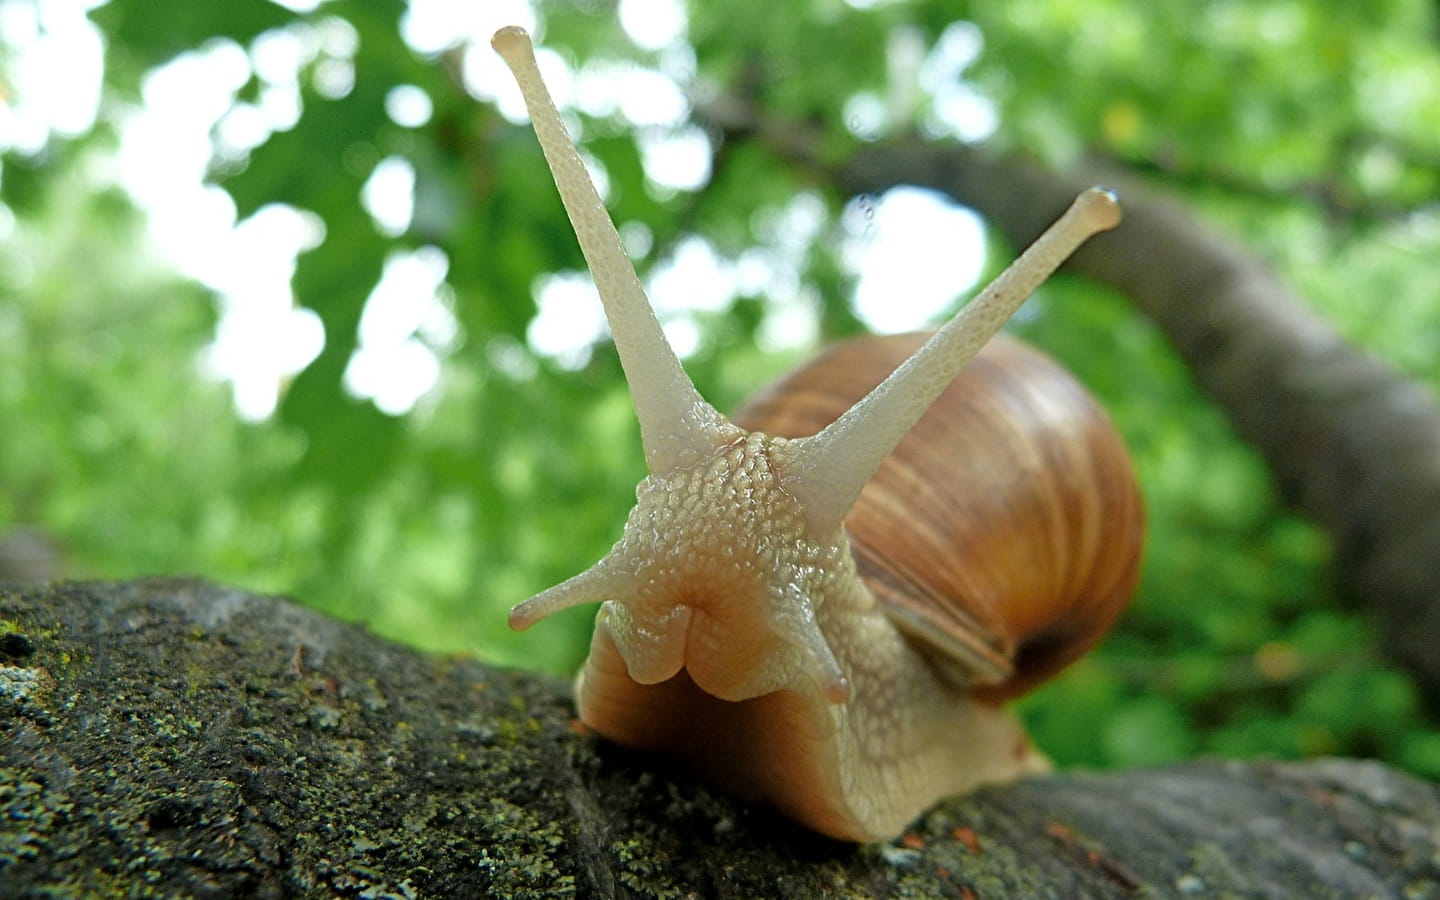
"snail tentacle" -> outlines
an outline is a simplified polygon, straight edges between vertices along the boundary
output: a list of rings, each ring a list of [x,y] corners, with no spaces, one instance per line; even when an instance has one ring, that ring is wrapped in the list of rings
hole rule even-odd
[[[611,557],[607,557],[595,565],[515,606],[509,614],[508,623],[513,630],[521,631],[556,612],[575,606],[602,602],[617,594],[617,590],[625,586],[622,575],[616,571]]]
[[[1015,261],[891,375],[824,430],[800,442],[791,468],[782,477],[788,489],[800,500],[813,531],[822,535],[840,523],[881,463],[958,374],[1042,282],[1087,239],[1120,223],[1120,208],[1112,193],[1093,187],[1079,195],[1070,208]]]
[[[701,397],[667,341],[613,223],[589,177],[538,70],[530,39],[524,30],[513,26],[498,30],[491,43],[510,68],[522,92],[537,135],[598,290],[639,419],[647,464],[653,474],[662,475],[714,453],[714,428],[724,418]]]

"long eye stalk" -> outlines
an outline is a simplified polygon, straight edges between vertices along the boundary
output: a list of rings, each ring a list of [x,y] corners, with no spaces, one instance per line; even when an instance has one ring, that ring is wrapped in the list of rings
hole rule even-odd
[[[1042,282],[1089,237],[1118,225],[1122,214],[1114,196],[1101,188],[1092,188],[1080,194],[1069,209],[1006,270],[950,320],[928,342],[874,390],[824,430],[803,442],[784,484],[801,502],[812,530],[820,534],[837,527],[880,464],[961,370]]]
[[[704,458],[716,449],[709,430],[724,419],[700,396],[669,345],[612,222],[595,189],[539,73],[528,33],[513,25],[496,32],[491,43],[510,68],[520,88],[557,187],[597,287],[625,373],[640,426],[648,466],[653,474],[663,475]]]

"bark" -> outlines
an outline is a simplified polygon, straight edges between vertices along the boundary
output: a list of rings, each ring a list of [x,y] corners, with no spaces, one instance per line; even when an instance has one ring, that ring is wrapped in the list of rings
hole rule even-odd
[[[1374,763],[1338,760],[1250,764],[1207,762],[1129,773],[1076,773],[1038,779],[941,804],[893,844],[856,847],[824,840],[716,792],[663,762],[617,750],[576,728],[564,686],[545,677],[490,669],[468,659],[421,655],[288,602],[197,581],[0,586],[0,892],[6,898],[93,896],[162,897],[1088,897],[1197,896],[1278,897],[1430,897],[1440,876],[1440,789]]]
[[[1112,176],[1057,175],[1015,158],[994,158],[974,149],[915,141],[865,147],[837,165],[822,164],[796,134],[772,139],[776,147],[850,193],[877,192],[901,183],[930,187],[974,208],[1019,247],[1027,244],[1061,213],[1078,191],[1098,181],[1120,181],[1126,219],[1119,229],[1091,240],[1072,260],[1072,269],[1122,291],[1166,333],[1202,389],[1225,411],[1239,436],[1262,453],[1285,501],[1327,531],[1333,540],[1338,576],[1349,593],[1375,610],[1389,654],[1414,673],[1434,704],[1440,702],[1440,552],[1440,409],[1432,392],[1350,345],[1246,249],[1207,230],[1186,212],[1141,187]]]

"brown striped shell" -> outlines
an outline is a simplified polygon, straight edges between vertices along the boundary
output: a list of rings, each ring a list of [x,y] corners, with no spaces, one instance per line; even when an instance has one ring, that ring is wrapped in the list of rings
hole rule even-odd
[[[1130,458],[1120,436],[1100,406],[1067,371],[1039,351],[1002,335],[992,340],[943,393],[870,480],[845,521],[859,574],[895,623],[956,681],[983,697],[998,700],[1020,695],[1081,656],[1105,633],[1123,609],[1137,580],[1142,541],[1142,502]],[[859,338],[835,346],[754,396],[731,418],[741,427],[783,437],[803,437],[825,427],[916,351],[928,334]]]

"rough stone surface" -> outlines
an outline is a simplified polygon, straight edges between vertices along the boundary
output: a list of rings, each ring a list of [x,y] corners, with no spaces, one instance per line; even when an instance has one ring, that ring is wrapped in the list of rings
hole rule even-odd
[[[490,669],[473,661],[419,654],[288,602],[194,580],[0,587],[0,897],[954,897],[1440,897],[1440,788],[1376,764],[1349,760],[1250,764],[1206,762],[1122,774],[1063,774],[944,803],[892,844],[852,846],[817,838],[760,809],[731,800],[662,761],[626,753],[587,735],[574,723],[563,684],[535,675]]]

